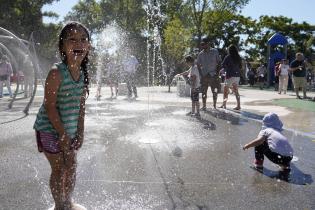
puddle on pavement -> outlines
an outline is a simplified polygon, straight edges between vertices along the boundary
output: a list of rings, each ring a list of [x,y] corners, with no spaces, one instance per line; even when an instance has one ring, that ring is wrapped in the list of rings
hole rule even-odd
[[[173,115],[182,115],[182,116],[186,115],[188,111],[184,110],[180,110],[172,112]]]
[[[152,110],[156,110],[164,108],[165,107],[161,105],[151,104],[147,105],[149,104],[135,103],[124,103],[122,104],[118,104],[113,106],[113,108],[126,111],[143,111]]]

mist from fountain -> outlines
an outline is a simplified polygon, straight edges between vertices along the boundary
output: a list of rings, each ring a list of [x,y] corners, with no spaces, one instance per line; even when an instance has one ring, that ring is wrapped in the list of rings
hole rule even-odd
[[[16,99],[19,92],[20,81],[19,80],[19,75],[22,73],[26,77],[31,78],[28,80],[32,82],[32,84],[28,84],[31,86],[30,90],[32,95],[34,96],[36,92],[37,71],[38,73],[40,68],[39,68],[37,56],[34,41],[32,35],[30,41],[23,40],[19,38],[11,32],[5,29],[0,27],[0,52],[1,56],[3,55],[7,55],[12,66],[14,74],[16,75],[16,81],[17,83],[15,91],[14,89],[13,99],[9,101],[8,107],[10,110],[13,106],[13,104]],[[34,97],[30,97],[30,100],[23,111],[27,115],[30,107],[32,103]]]

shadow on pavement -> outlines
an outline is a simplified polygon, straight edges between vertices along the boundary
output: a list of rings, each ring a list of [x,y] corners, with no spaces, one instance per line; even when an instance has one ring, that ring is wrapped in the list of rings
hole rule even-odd
[[[241,111],[241,113],[240,114],[245,117],[248,118],[258,120],[262,120],[263,119],[263,115],[261,115],[253,113],[246,111]]]
[[[219,119],[224,120],[231,122],[231,124],[236,125],[240,125],[242,121],[243,122],[248,120],[243,119],[236,113],[232,113],[232,111],[228,110],[221,109],[223,110],[221,110],[217,109],[215,110],[209,110],[203,111],[207,114],[209,114],[214,117]]]
[[[287,182],[292,184],[299,185],[309,185],[313,183],[313,180],[311,175],[307,174],[305,174],[301,171],[293,164],[291,162],[291,172],[287,172],[277,171],[271,170],[265,167],[261,170],[254,169],[254,167],[250,167],[252,168],[258,172],[270,178],[279,180]]]
[[[216,130],[216,124],[210,121],[205,119],[199,118],[198,121],[204,125],[203,128],[209,130]]]
[[[26,113],[25,115],[16,119],[10,120],[11,121],[1,122],[0,124],[6,124],[14,122],[22,119],[28,116]]]

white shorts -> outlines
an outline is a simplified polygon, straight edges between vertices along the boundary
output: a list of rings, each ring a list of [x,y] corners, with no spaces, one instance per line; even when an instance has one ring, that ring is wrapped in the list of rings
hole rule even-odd
[[[225,85],[229,87],[232,87],[233,84],[237,84],[235,85],[238,86],[240,79],[240,77],[232,77],[230,78],[225,80]]]

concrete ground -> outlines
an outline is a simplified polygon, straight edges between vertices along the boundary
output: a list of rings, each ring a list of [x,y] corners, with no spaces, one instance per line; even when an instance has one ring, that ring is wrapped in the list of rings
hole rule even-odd
[[[139,88],[139,99],[128,101],[125,96],[120,96],[116,99],[109,99],[109,88],[103,88],[101,101],[94,100],[95,88],[91,88],[91,93],[87,103],[85,143],[78,153],[77,183],[74,196],[74,200],[92,210],[113,209],[174,209],[178,210],[205,209],[315,209],[315,189],[313,180],[315,175],[314,152],[314,120],[313,113],[273,105],[272,99],[292,97],[291,92],[287,95],[279,95],[275,92],[245,89],[241,89],[242,112],[236,113],[229,111],[211,109],[211,95],[209,95],[208,111],[202,112],[201,120],[185,115],[190,109],[190,99],[177,97],[175,87],[169,94],[166,87],[152,87],[148,88]],[[0,169],[0,209],[48,209],[52,204],[48,183],[50,171],[49,164],[42,154],[37,152],[34,133],[32,129],[36,114],[43,99],[41,88],[29,115],[25,117],[21,111],[26,103],[27,99],[18,99],[11,110],[7,110],[8,98],[0,99],[0,152],[1,156]],[[270,111],[278,112],[287,129],[283,132],[288,138],[295,151],[292,163],[292,172],[288,180],[278,178],[278,168],[266,159],[264,175],[250,168],[253,158],[253,150],[242,151],[241,146],[257,136],[261,126],[260,120],[263,114]],[[235,99],[230,95],[227,108],[235,107]],[[219,105],[222,101],[222,95],[219,95]]]

